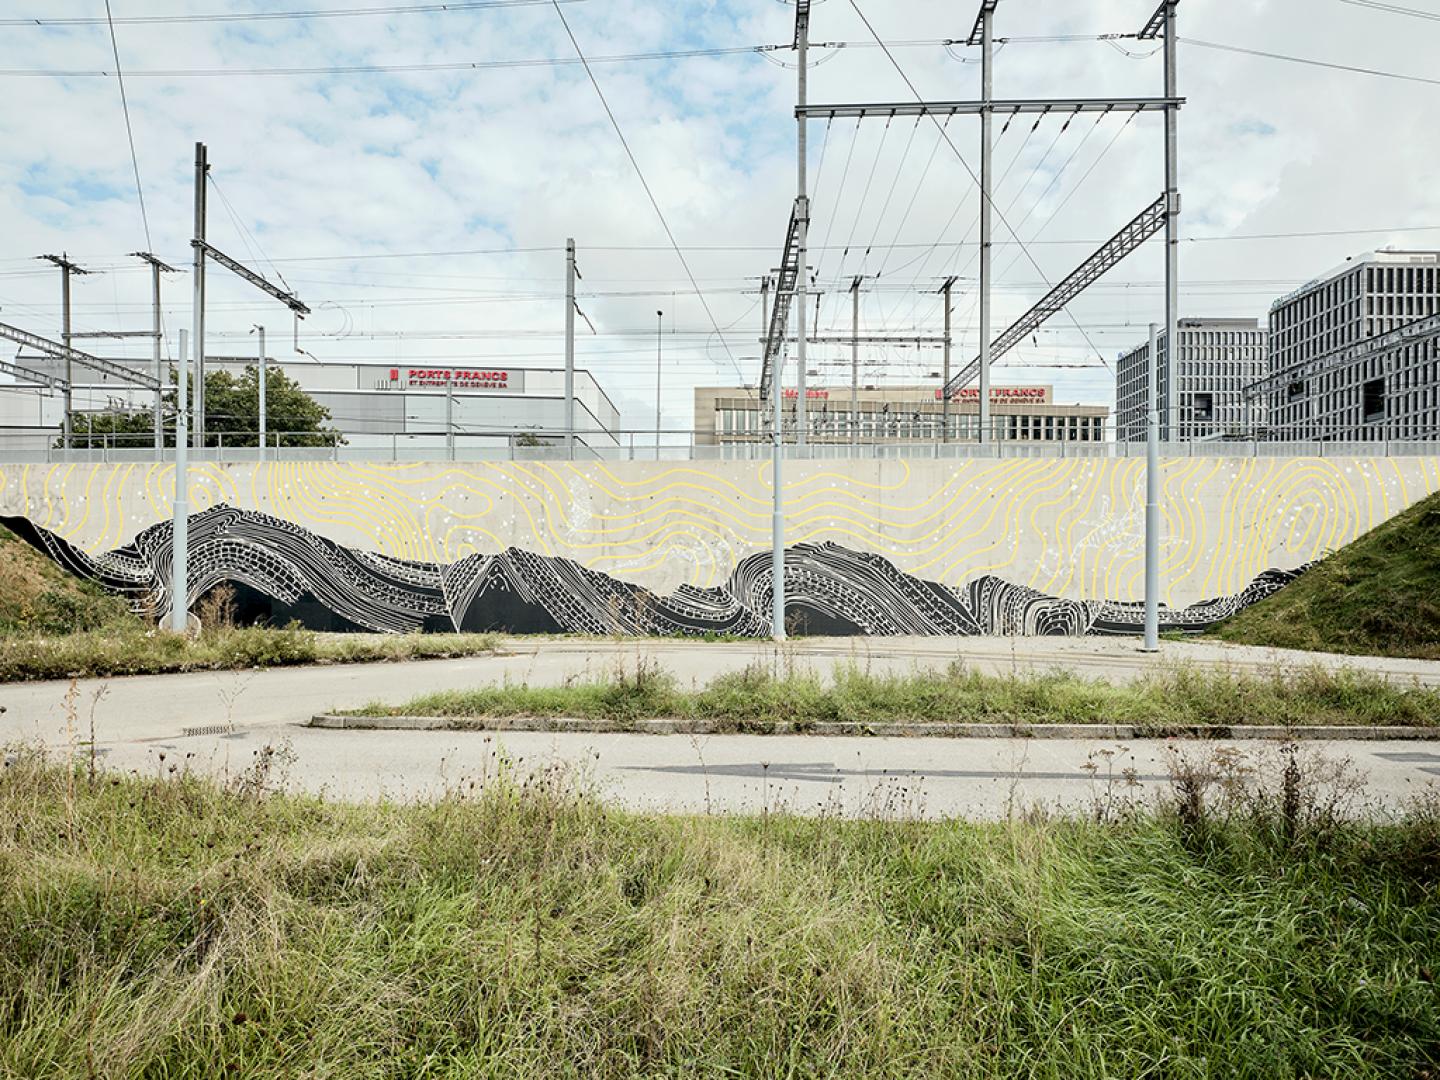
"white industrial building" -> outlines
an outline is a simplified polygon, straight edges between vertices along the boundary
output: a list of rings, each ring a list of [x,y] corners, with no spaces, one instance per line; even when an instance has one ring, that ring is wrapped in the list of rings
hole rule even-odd
[[[519,368],[434,360],[423,364],[289,361],[277,364],[331,415],[328,424],[340,431],[348,447],[445,452],[451,426],[457,451],[498,450],[515,445],[561,445],[566,431],[563,368]],[[59,392],[12,384],[0,388],[0,446],[37,449],[53,445],[61,430],[63,404]],[[85,444],[85,415],[122,409],[145,412],[153,408],[153,393],[76,367],[73,391],[74,429],[78,446]],[[588,370],[575,370],[575,428],[577,447],[604,451],[618,447],[619,412]],[[237,371],[256,362],[250,357],[208,356],[208,369]],[[22,366],[52,375],[63,375],[63,362],[28,356]]]

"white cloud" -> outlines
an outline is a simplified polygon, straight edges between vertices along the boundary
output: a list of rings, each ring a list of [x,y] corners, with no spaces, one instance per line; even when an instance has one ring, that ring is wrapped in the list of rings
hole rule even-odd
[[[581,302],[604,336],[581,338],[579,353],[638,425],[649,422],[656,308],[681,332],[666,343],[667,422],[688,423],[691,385],[736,380],[727,352],[705,337],[709,325],[583,72],[575,66],[382,75],[130,79],[127,84],[155,246],[164,257],[188,262],[192,142],[207,141],[217,182],[261,247],[316,310],[306,347],[325,358],[523,355],[527,364],[560,360],[564,237],[576,237],[586,293]],[[1440,224],[1431,123],[1437,88],[1181,45],[1183,232],[1197,236]],[[722,327],[748,378],[756,368],[754,279],[774,266],[794,191],[794,72],[751,55],[594,67],[597,75]],[[0,223],[0,308],[15,321],[47,334],[58,332],[58,284],[28,257],[60,248],[108,268],[144,244],[114,79],[0,77]],[[866,321],[938,329],[939,302],[930,292],[945,272],[974,276],[973,249],[923,248],[966,238],[977,204],[966,171],[927,123],[866,121],[842,189],[839,181],[855,123],[812,124],[811,179],[818,177],[812,239],[857,247],[811,255],[823,279],[887,270],[865,303]],[[572,54],[553,9],[541,6],[492,12],[232,24],[118,27],[127,70],[472,62]],[[1159,117],[1136,117],[1095,165],[1125,120],[1078,117],[1057,141],[1061,120],[1015,121],[997,143],[997,173],[1015,161],[996,198],[1051,281],[1088,253],[1089,246],[1042,241],[1101,241],[1153,198],[1162,184]],[[1181,37],[1424,74],[1439,26],[1326,0],[1186,0],[1181,7]],[[1399,231],[1369,236],[1185,244],[1182,315],[1263,315],[1271,299],[1355,252],[1384,243],[1428,246],[1440,233]],[[590,55],[789,41],[791,10],[771,0],[659,4],[630,0],[590,0],[564,9]],[[1157,94],[1161,68],[1145,42],[1014,43],[998,50],[996,88],[1001,96]],[[1161,316],[1160,247],[1152,243],[1073,307],[1107,360]],[[1013,37],[1133,31],[1148,17],[1153,0],[1041,1],[1000,5],[996,33]],[[104,27],[55,31],[12,26],[0,38],[0,69],[109,69],[113,63]],[[854,47],[811,70],[811,101],[906,100],[910,92],[878,49]],[[862,0],[861,7],[887,40],[965,38],[974,15],[945,0]],[[147,275],[120,270],[76,283],[76,326],[92,328],[146,324]],[[974,50],[903,47],[894,53],[922,94],[957,99],[978,93]],[[257,318],[283,328],[284,310],[215,274],[209,327],[216,343],[236,342]],[[1019,314],[1043,289],[1039,274],[999,226],[997,326]],[[1061,400],[1109,400],[1114,386],[1105,370],[1004,369],[1004,379],[1055,382]],[[114,0],[115,15],[292,8],[291,0]],[[527,254],[309,263],[279,261],[317,255],[512,247],[551,248]],[[1088,353],[1071,323],[1057,318],[1022,359],[1080,363]],[[814,7],[815,39],[863,41],[868,35],[847,0]],[[932,356],[875,351],[867,378],[914,379],[938,366]],[[218,199],[211,199],[211,239],[225,250],[257,262]],[[946,128],[973,168],[978,158],[976,123],[961,117]],[[189,287],[180,279],[167,285],[168,325],[188,323]],[[11,0],[6,16],[54,15],[51,0]],[[956,326],[975,347],[972,296],[958,294]],[[821,323],[848,319],[848,304],[829,298]],[[104,15],[99,0],[76,1],[66,14]],[[859,200],[883,139],[884,150],[863,205]],[[766,245],[759,251],[702,250],[737,243]]]

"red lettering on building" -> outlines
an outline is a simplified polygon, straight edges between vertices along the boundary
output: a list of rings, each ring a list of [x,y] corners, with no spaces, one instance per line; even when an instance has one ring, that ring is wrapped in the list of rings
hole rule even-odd
[[[405,386],[409,387],[424,388],[494,389],[509,389],[509,371],[500,371],[465,369],[412,368],[406,370]],[[391,381],[399,381],[398,369],[391,369]]]
[[[1043,403],[1048,393],[1044,387],[990,387],[990,401]],[[952,400],[967,401],[977,401],[979,397],[979,389],[974,387],[967,387],[959,390],[952,396]],[[934,396],[937,400],[942,398],[942,390],[938,389],[934,391]]]

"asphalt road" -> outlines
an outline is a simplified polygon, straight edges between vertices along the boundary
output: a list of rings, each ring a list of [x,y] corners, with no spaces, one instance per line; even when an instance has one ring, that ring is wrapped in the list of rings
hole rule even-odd
[[[1094,740],[719,736],[388,731],[344,731],[277,725],[211,735],[99,744],[97,751],[106,767],[162,777],[188,769],[233,781],[254,767],[258,752],[269,745],[283,751],[269,782],[342,800],[420,800],[474,788],[496,777],[502,757],[516,772],[529,773],[558,765],[562,774],[624,807],[691,813],[759,813],[765,810],[850,816],[995,818],[1036,806],[1081,813],[1113,800],[1152,799],[1168,786],[1173,751],[1200,763],[1224,744],[1261,774],[1278,775],[1278,745],[1254,741],[1228,744],[1139,740],[1124,745]],[[1303,744],[1300,753],[1314,762],[1347,762],[1352,775],[1366,782],[1356,812],[1383,812],[1401,806],[1427,786],[1440,785],[1440,742],[1319,742]]]
[[[1165,642],[1158,657],[1141,653],[1130,638],[807,639],[778,649],[768,644],[513,638],[502,654],[457,660],[79,680],[0,686],[0,743],[24,742],[84,752],[93,728],[96,754],[108,767],[164,775],[187,768],[230,779],[249,769],[264,746],[283,747],[288,764],[274,773],[292,788],[347,799],[423,799],[494,776],[501,754],[519,770],[558,765],[619,805],[683,812],[750,812],[785,809],[808,813],[993,817],[1037,803],[1073,811],[1089,809],[1098,801],[1152,797],[1165,786],[1172,748],[1162,741],[1138,740],[1126,745],[1083,740],[779,737],[592,734],[335,731],[301,727],[313,713],[357,706],[376,699],[396,702],[421,692],[507,681],[544,685],[609,674],[643,661],[657,663],[686,685],[702,685],[718,674],[757,663],[779,670],[805,668],[825,676],[841,663],[881,671],[937,669],[956,662],[987,672],[1061,669],[1113,680],[1128,680],[1160,665],[1186,664],[1260,671],[1296,664],[1361,667],[1410,684],[1440,685],[1440,663],[1292,654],[1205,642]],[[1333,763],[1344,760],[1366,780],[1365,797],[1374,809],[1399,806],[1424,787],[1440,784],[1440,743],[1335,742],[1307,744],[1304,752]],[[1236,748],[1262,770],[1273,764],[1274,745],[1242,742]],[[1180,752],[1202,756],[1214,752],[1215,744],[1186,743]]]

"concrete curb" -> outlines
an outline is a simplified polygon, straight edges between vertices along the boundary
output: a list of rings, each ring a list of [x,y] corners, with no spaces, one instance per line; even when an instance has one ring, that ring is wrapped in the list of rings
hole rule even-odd
[[[802,726],[783,721],[765,724],[738,724],[708,720],[649,719],[627,723],[577,718],[507,717],[362,716],[319,713],[311,718],[309,727],[342,730],[423,730],[624,733],[659,735],[709,735],[730,734],[901,737],[1005,738],[1128,740],[1170,738],[1209,740],[1267,740],[1440,741],[1440,727],[1304,725],[1290,728],[1274,725],[1180,725],[973,723],[889,723],[819,722]]]

